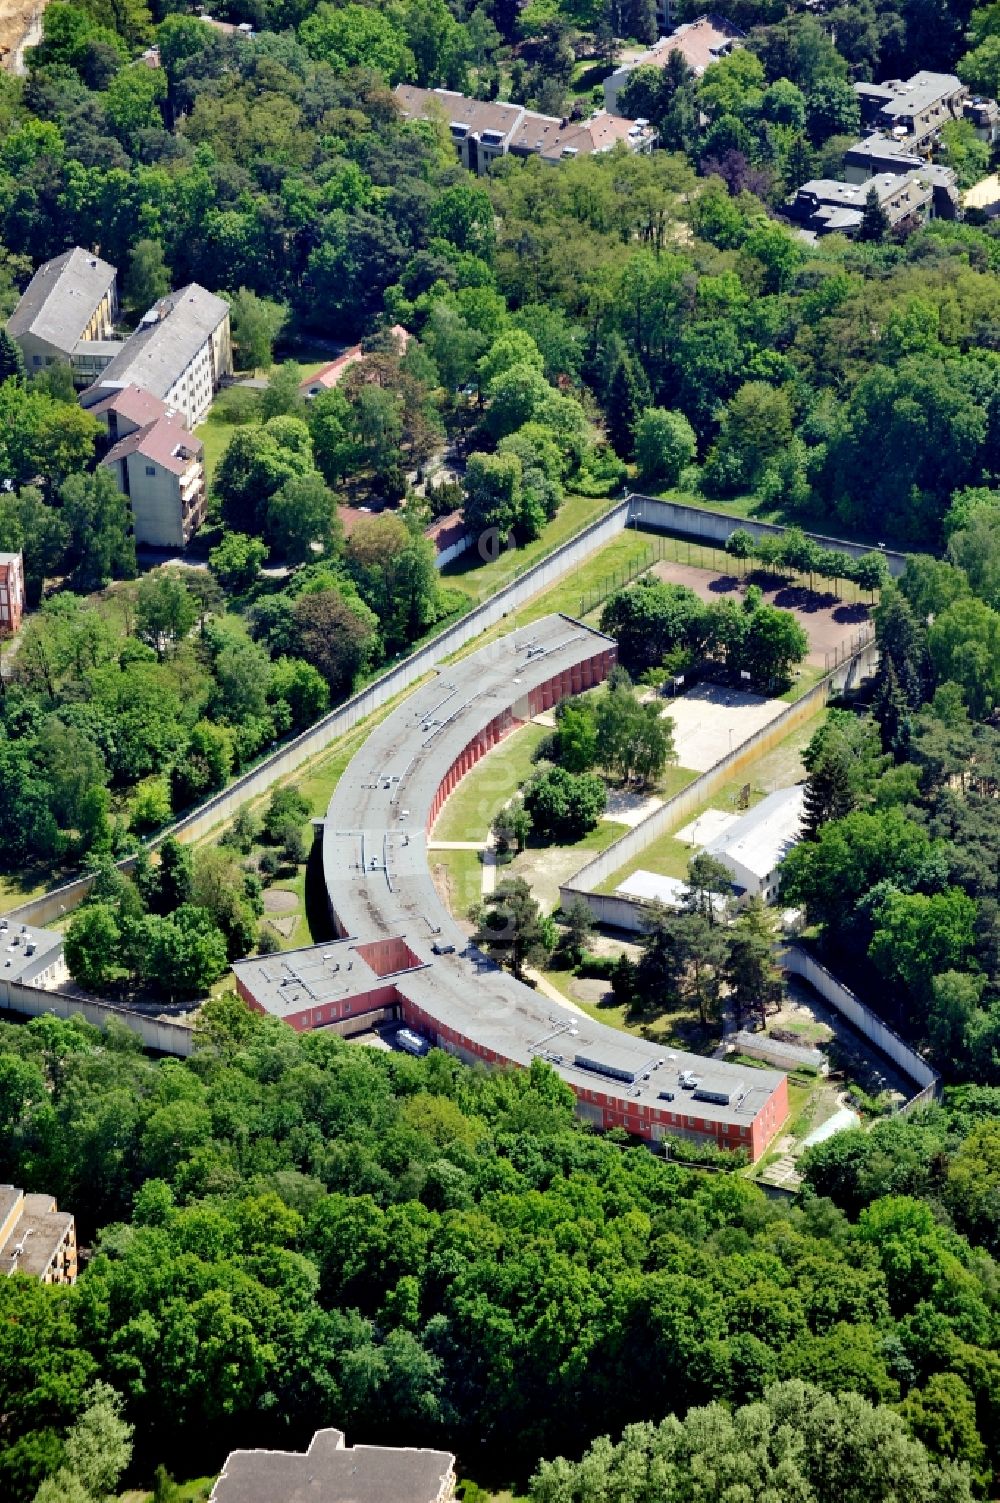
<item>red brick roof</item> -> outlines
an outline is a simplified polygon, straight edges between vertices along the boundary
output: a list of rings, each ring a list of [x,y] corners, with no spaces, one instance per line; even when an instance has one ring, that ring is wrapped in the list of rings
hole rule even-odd
[[[301,382],[299,389],[304,394],[313,393],[319,389],[332,389],[336,387],[348,369],[363,359],[366,353],[360,343],[347,349],[338,357]],[[394,337],[397,345],[401,345],[400,354],[404,352],[411,337],[408,331],[397,323],[389,331]]]
[[[433,522],[424,530],[424,536],[433,542],[437,553],[442,553],[461,539],[467,531],[463,512],[458,510],[444,515]]]
[[[194,460],[200,458],[203,451],[203,444],[191,434],[177,418],[161,417],[127,435],[111,448],[102,463],[109,464],[136,453],[176,475],[183,475]]]
[[[132,383],[114,392],[90,409],[92,415],[102,415],[112,411],[141,427],[149,424],[166,415],[168,409],[160,399]]]

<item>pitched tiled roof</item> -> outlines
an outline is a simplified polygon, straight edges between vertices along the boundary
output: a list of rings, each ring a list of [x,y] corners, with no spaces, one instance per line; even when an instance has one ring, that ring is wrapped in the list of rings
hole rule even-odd
[[[193,282],[176,293],[168,294],[152,307],[118,354],[103,371],[96,385],[100,387],[135,385],[160,397],[164,397],[207,340],[217,329],[229,312],[229,304]]]
[[[168,409],[160,399],[134,385],[130,385],[113,392],[89,410],[94,415],[102,415],[113,411],[117,414],[140,426],[145,426],[166,415]]]
[[[177,475],[183,475],[194,460],[201,456],[203,449],[201,441],[193,437],[178,419],[164,416],[130,433],[113,446],[101,462],[108,465],[135,453]]]

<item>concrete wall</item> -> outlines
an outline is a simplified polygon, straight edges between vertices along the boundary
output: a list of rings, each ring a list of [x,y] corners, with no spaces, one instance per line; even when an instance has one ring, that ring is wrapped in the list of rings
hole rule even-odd
[[[119,1008],[93,999],[72,996],[12,981],[6,988],[3,1004],[6,1009],[18,1015],[33,1017],[49,1013],[61,1017],[81,1016],[88,1022],[104,1030],[113,1018],[140,1038],[145,1048],[180,1057],[188,1057],[194,1050],[194,1039],[191,1029],[123,1008]]]
[[[518,579],[371,683],[304,732],[289,741],[235,781],[156,837],[154,845],[170,834],[186,840],[195,839],[232,817],[241,804],[266,792],[278,780],[292,774],[295,770],[433,670],[441,661],[509,617],[523,603],[553,583],[624,529],[628,503],[621,502],[545,559],[525,571]]]
[[[940,1080],[937,1072],[888,1025],[867,1008],[858,997],[808,952],[792,944],[784,953],[782,960],[786,969],[809,983],[826,1002],[850,1022],[852,1026],[898,1066],[905,1075],[934,1096],[939,1090]]]
[[[739,525],[759,535],[784,533],[785,528],[749,522],[682,503],[631,496],[617,504],[544,559],[524,570],[512,583],[325,716],[306,731],[290,739],[229,785],[154,837],[150,844],[155,847],[170,833],[184,840],[195,840],[232,818],[241,804],[262,795],[430,671],[444,659],[515,612],[521,605],[560,579],[633,522],[720,544]],[[93,882],[86,876],[11,910],[12,915],[42,925],[55,919],[81,901]],[[810,535],[823,544],[859,554],[866,550],[847,542]],[[888,565],[895,573],[903,566],[903,554],[887,554]],[[847,666],[853,674],[857,659]]]
[[[183,511],[179,477],[139,453],[133,453],[113,467],[122,489],[119,471],[121,462],[128,466],[129,501],[132,512],[136,542],[148,546],[179,549],[184,547]]]
[[[630,498],[630,522],[656,530],[671,532],[703,541],[723,545],[733,530],[745,530],[758,540],[764,536],[781,537],[788,531],[787,527],[733,516],[724,512],[633,494]],[[807,531],[806,535],[822,547],[844,552],[855,558],[871,553],[872,549],[852,542]],[[884,550],[887,567],[893,576],[900,574],[905,566],[905,555],[892,550]]]
[[[564,906],[575,899],[586,901],[596,921],[608,923],[637,932],[642,928],[642,901],[614,896],[611,900],[592,891],[647,848],[656,839],[685,822],[718,790],[820,710],[829,698],[873,668],[878,654],[871,644],[853,659],[834,670],[776,718],[754,734],[604,850],[560,888],[560,901]],[[637,910],[635,919],[625,922],[624,903]]]
[[[454,543],[436,555],[435,565],[438,570],[442,569],[466,552],[472,546],[473,538],[471,534],[467,533],[462,536]]]

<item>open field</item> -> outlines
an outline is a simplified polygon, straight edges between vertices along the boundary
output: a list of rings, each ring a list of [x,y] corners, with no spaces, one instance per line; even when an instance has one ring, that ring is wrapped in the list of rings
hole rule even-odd
[[[782,714],[787,706],[779,699],[773,699],[709,682],[698,682],[687,692],[664,702],[663,714],[672,720],[674,744],[679,765],[700,772],[709,770],[726,754]]]
[[[600,979],[577,977],[567,970],[548,970],[543,973],[546,980],[571,1002],[596,1021],[660,1045],[698,1053],[710,1054],[718,1042],[718,1034],[702,1028],[696,1010],[683,1008],[647,1018],[633,1015],[623,1006],[616,1003],[608,983]],[[616,952],[628,952],[634,959],[639,953],[638,945],[616,944]]]
[[[464,923],[470,907],[480,901],[482,890],[482,867],[478,852],[471,850],[444,850],[429,853],[428,864],[438,893],[445,905],[456,918]]]
[[[498,867],[498,881],[507,875],[523,878],[530,886],[533,894],[545,912],[550,912],[559,904],[559,887],[595,855],[606,848],[627,831],[627,826],[603,819],[598,825],[579,840],[569,845],[536,845],[531,843],[507,865]]]

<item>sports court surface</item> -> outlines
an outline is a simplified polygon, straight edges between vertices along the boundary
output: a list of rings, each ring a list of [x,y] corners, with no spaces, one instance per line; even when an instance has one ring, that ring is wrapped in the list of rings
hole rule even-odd
[[[663,711],[674,723],[673,735],[677,765],[700,772],[713,767],[719,760],[787,709],[787,705],[783,700],[766,698],[736,689],[708,683],[699,683],[683,695],[664,701]]]

